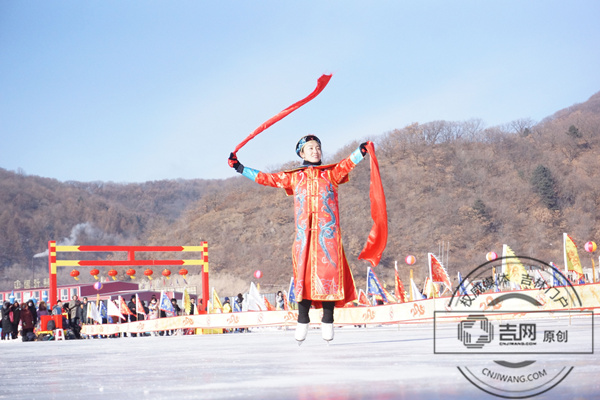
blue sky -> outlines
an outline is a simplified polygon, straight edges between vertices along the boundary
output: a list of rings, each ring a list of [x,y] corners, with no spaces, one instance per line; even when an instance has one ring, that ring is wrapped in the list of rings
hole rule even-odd
[[[350,142],[379,136],[412,123],[438,120],[461,121],[479,117],[489,127],[522,118],[540,120],[565,107],[585,101],[600,89],[600,2],[596,1],[301,1],[72,1],[0,1],[0,168],[67,181],[141,182],[168,179],[219,179],[237,175],[227,165],[226,159],[235,146],[264,121],[312,91],[320,74],[333,73],[333,78],[320,96],[258,136],[238,153],[241,162],[256,169],[266,170],[297,159],[293,148],[300,137],[311,132],[322,139],[325,155],[333,153]]]

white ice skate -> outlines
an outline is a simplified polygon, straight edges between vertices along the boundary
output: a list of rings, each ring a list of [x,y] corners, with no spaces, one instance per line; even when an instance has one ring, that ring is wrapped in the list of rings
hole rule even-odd
[[[322,337],[329,345],[329,342],[333,340],[334,336],[334,334],[333,323],[323,323],[322,321],[321,326]]]
[[[295,332],[295,338],[298,343],[298,345],[301,345],[306,338],[308,330],[309,324],[307,323],[297,323],[296,329]]]

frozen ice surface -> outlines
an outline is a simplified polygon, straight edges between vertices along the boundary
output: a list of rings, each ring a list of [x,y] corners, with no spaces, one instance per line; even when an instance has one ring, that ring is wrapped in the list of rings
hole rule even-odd
[[[264,328],[245,333],[206,335],[97,339],[48,342],[0,341],[0,398],[13,399],[243,399],[493,399],[497,398],[473,386],[457,369],[458,364],[483,365],[490,360],[490,356],[442,355],[433,353],[433,324],[424,324],[360,328],[350,327],[336,328],[335,339],[329,346],[322,340],[319,327],[311,329],[302,347],[296,344],[293,329]],[[558,386],[534,399],[588,399],[600,397],[600,365],[595,354],[582,355],[551,355],[546,361],[571,364],[576,368]],[[443,340],[456,340],[454,330],[440,332]]]

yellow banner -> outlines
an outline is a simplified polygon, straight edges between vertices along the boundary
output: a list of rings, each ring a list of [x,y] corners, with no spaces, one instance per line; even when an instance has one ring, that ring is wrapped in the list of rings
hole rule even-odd
[[[577,273],[579,278],[583,277],[583,273],[582,268],[578,254],[576,245],[569,235],[565,234],[564,237],[564,245],[565,257],[567,265],[567,270]]]
[[[529,276],[525,268],[519,259],[515,255],[514,251],[507,245],[504,245],[503,252],[503,257],[510,257],[502,260],[505,267],[505,272],[508,277],[510,281],[514,283],[520,287],[530,289],[534,287],[533,283],[534,277]]]

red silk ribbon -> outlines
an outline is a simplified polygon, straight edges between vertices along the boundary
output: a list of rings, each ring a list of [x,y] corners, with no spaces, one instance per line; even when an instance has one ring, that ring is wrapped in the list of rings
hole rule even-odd
[[[332,76],[331,74],[329,75],[322,75],[318,80],[317,86],[311,94],[280,112],[262,124],[251,134],[243,141],[239,144],[237,146],[233,152],[234,155],[248,142],[260,133],[302,106],[315,98],[327,85]]]
[[[380,175],[378,162],[376,157],[373,143],[369,141],[366,145],[367,151],[370,156],[370,167],[371,171],[370,186],[371,216],[373,220],[373,225],[364,248],[358,258],[369,261],[374,268],[379,263],[383,252],[386,246],[388,233],[386,204],[385,197]]]

